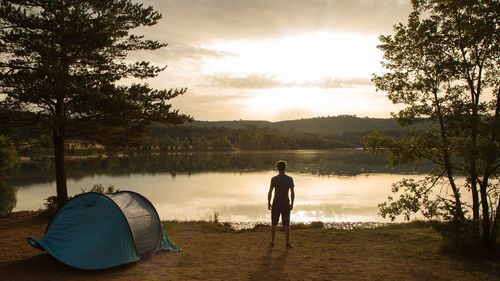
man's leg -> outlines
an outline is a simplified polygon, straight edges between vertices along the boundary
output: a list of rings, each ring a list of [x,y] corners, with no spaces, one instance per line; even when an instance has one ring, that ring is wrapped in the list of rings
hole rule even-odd
[[[271,212],[271,227],[272,225],[271,232],[271,245],[274,245],[276,229],[277,224],[278,224],[280,213],[278,209],[277,208],[273,208]]]
[[[290,242],[290,211],[289,209],[287,210],[283,210],[282,219],[282,221],[284,228],[286,240],[286,246],[289,247],[293,247]]]
[[[276,230],[276,226],[274,225],[272,226],[271,235],[271,245],[274,245],[275,237]]]
[[[288,226],[284,226],[284,229],[286,237],[286,244],[289,245],[290,243],[290,238],[289,240],[290,234],[290,227]]]

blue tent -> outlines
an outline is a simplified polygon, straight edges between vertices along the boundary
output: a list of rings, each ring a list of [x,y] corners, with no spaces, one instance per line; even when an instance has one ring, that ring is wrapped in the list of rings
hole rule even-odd
[[[142,257],[163,249],[176,252],[181,249],[171,242],[162,228],[159,217],[152,203],[140,194],[128,191],[121,191],[110,195],[90,192],[75,196],[60,208],[50,221],[43,238],[36,240],[28,237],[28,242],[34,247],[46,251],[56,259],[70,266],[83,269],[103,269],[137,261]]]

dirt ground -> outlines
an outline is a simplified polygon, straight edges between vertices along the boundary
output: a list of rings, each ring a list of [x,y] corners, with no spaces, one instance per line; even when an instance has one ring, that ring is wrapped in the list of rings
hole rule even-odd
[[[389,226],[367,229],[341,230],[299,226],[292,229],[292,239],[297,248],[286,250],[284,246],[284,236],[282,232],[277,233],[277,243],[273,248],[269,247],[269,227],[260,227],[252,230],[234,231],[219,225],[203,222],[167,222],[163,224],[172,240],[182,247],[183,251],[179,253],[161,252],[135,263],[101,271],[86,271],[72,268],[64,265],[42,251],[33,248],[26,243],[26,237],[38,238],[43,235],[48,219],[39,217],[29,212],[19,212],[0,218],[0,280],[268,280],[486,280],[500,280],[500,261],[494,258],[477,260],[446,255],[440,251],[441,238],[431,228],[424,226]]]

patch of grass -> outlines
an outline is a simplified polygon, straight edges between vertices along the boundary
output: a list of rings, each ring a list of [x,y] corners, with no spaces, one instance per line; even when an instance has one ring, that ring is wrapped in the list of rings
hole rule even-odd
[[[173,242],[183,247],[183,251],[179,253],[162,252],[128,266],[90,273],[66,267],[48,255],[40,255],[39,251],[27,246],[24,237],[28,235],[37,237],[43,233],[48,220],[39,218],[30,213],[13,213],[10,217],[0,218],[0,249],[6,249],[0,255],[0,275],[3,280],[39,280],[41,275],[45,280],[120,280],[129,281],[152,280],[165,277],[170,280],[387,280],[473,280],[482,281],[497,280],[500,275],[500,262],[499,258],[474,259],[445,254],[440,250],[443,239],[437,230],[425,223],[394,224],[371,228],[344,229],[321,227],[320,223],[292,227],[291,238],[296,247],[286,251],[283,233],[277,234],[274,248],[268,247],[270,225],[259,225],[250,230],[234,231],[228,224],[205,221],[163,221],[162,223]],[[11,249],[24,249],[19,251]]]
[[[376,228],[395,229],[410,229],[427,228],[431,228],[432,226],[432,222],[428,221],[419,220],[415,220],[415,221],[400,223],[390,223],[379,226]]]
[[[293,229],[308,229],[321,228],[325,228],[325,224],[323,222],[319,221],[315,221],[308,223],[304,223],[294,224],[290,227]]]
[[[441,251],[446,254],[470,258],[483,258],[500,257],[500,246],[498,243],[494,246],[490,245],[485,245],[481,239],[478,229],[481,227],[479,223],[471,221],[452,221],[448,222],[432,222],[432,227],[441,234],[443,238],[443,242],[441,246]]]
[[[219,212],[215,211],[214,211],[212,216],[211,218],[211,222],[215,224],[218,224],[219,222]]]
[[[227,233],[231,232],[233,233],[238,232],[233,229],[229,223],[215,223],[207,221],[163,221],[162,223],[164,228],[168,231],[171,229],[177,230],[179,229],[190,228],[196,231],[204,233]]]

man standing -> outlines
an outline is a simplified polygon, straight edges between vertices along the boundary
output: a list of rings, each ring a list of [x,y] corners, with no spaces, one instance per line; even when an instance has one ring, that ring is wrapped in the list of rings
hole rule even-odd
[[[279,174],[275,176],[271,179],[270,188],[268,194],[268,209],[271,210],[272,234],[271,246],[274,246],[275,234],[280,215],[282,218],[282,224],[284,228],[286,237],[286,248],[292,248],[295,246],[290,243],[290,213],[293,208],[294,200],[295,198],[293,178],[285,174],[287,163],[281,159],[276,165]],[[272,190],[275,189],[273,203],[271,204]],[[290,189],[291,201],[288,196]]]

